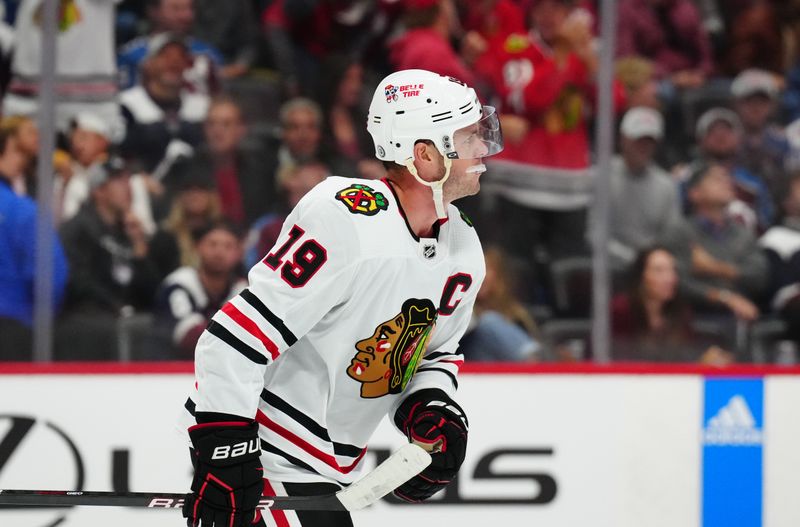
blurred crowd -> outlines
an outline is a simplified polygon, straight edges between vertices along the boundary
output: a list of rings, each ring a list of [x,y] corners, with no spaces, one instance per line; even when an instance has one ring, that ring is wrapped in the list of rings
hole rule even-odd
[[[800,0],[619,0],[613,92],[617,145],[610,175],[592,169],[596,76],[603,41],[598,38],[599,1],[577,0],[58,0],[56,75],[57,112],[52,204],[36,203],[40,132],[37,128],[42,46],[42,0],[0,1],[0,361],[31,359],[36,207],[52,207],[56,235],[51,257],[54,269],[55,351],[56,360],[191,360],[195,343],[211,315],[246,285],[247,270],[261,261],[278,239],[285,216],[309,189],[330,175],[376,179],[385,175],[364,125],[371,96],[381,77],[397,69],[419,68],[462,79],[499,111],[506,149],[488,161],[481,194],[459,203],[483,238],[488,274],[477,300],[473,324],[461,344],[468,361],[584,361],[594,357],[589,341],[592,251],[608,251],[612,265],[612,358],[626,361],[728,363],[797,361],[800,324]],[[611,178],[611,239],[601,248],[595,231],[593,185],[599,176]]]

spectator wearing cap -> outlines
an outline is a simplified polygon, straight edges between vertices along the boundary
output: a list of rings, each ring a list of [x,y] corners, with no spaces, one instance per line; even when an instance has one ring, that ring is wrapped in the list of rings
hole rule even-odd
[[[266,161],[263,153],[245,144],[247,125],[238,102],[222,95],[211,102],[208,113],[203,125],[204,141],[182,169],[211,182],[219,196],[223,217],[241,228],[249,226],[258,218],[271,209],[275,200],[275,189],[274,174],[265,169]]]
[[[121,146],[122,151],[127,157],[139,159],[145,171],[152,172],[163,159],[171,142],[180,141],[194,147],[202,141],[202,123],[206,116],[210,101],[207,95],[186,91],[184,83],[184,73],[190,67],[192,58],[184,41],[166,33],[150,39],[148,55],[142,65],[141,83],[120,93],[120,100],[127,130],[125,139]]]
[[[779,192],[785,185],[786,172],[785,168],[790,149],[784,130],[772,120],[777,107],[780,90],[775,74],[762,70],[750,69],[742,72],[735,77],[731,85],[731,92],[735,100],[735,108],[743,127],[743,136],[738,155],[738,164],[763,180],[775,200],[780,199]]]
[[[627,268],[641,250],[662,242],[680,223],[680,203],[676,185],[667,173],[654,162],[654,157],[663,137],[664,126],[661,114],[655,110],[643,107],[636,107],[629,110],[622,119],[620,127],[620,155],[613,157],[611,175],[611,238],[609,248],[613,266],[621,270]]]
[[[169,338],[174,357],[157,357],[162,359],[191,360],[198,339],[212,317],[223,305],[247,286],[247,282],[237,274],[242,262],[242,246],[238,229],[228,223],[221,222],[209,225],[197,233],[195,243],[198,260],[198,265],[180,267],[167,276],[160,286],[157,296],[155,311],[158,330]]]
[[[684,177],[698,167],[708,163],[720,164],[726,167],[733,177],[736,199],[731,202],[729,214],[753,232],[762,232],[772,224],[775,208],[770,194],[766,185],[759,175],[751,172],[738,161],[744,135],[744,129],[741,121],[735,112],[725,108],[715,107],[702,114],[696,125],[696,136],[699,148],[699,156],[684,173]]]
[[[10,129],[0,127],[0,336],[0,360],[31,360],[31,328],[33,313],[36,247],[33,241],[36,237],[37,205],[32,199],[17,194],[12,188],[13,182],[6,174],[13,160],[21,157],[16,153],[9,154],[8,149],[14,146]],[[53,267],[52,306],[57,309],[63,296],[67,277],[67,263],[59,238],[55,235],[50,257]]]
[[[122,124],[116,99],[117,91],[114,39],[115,29],[115,5],[121,0],[71,0],[60,2],[56,33],[56,127],[62,131],[68,130],[71,120],[77,113],[88,112],[97,114],[110,124],[115,134],[122,133]],[[36,116],[40,84],[42,49],[42,0],[22,0],[16,13],[14,43],[12,59],[12,78],[3,101],[2,114],[8,116],[19,115]]]
[[[150,251],[150,242],[140,221],[132,211],[130,176],[124,162],[119,157],[112,157],[103,163],[94,165],[89,176],[90,199],[78,214],[62,226],[61,233],[72,271],[68,287],[67,308],[76,311],[100,311],[118,315],[126,306],[141,310],[151,308],[155,290],[159,282],[171,269],[171,262],[163,260],[169,256]]]
[[[112,138],[111,126],[99,116],[91,113],[81,113],[74,118],[69,137],[70,153],[65,155],[66,159],[56,171],[58,175],[54,181],[55,208],[57,220],[62,223],[74,217],[89,198],[90,190],[89,185],[90,173],[109,158]],[[132,197],[132,210],[142,223],[147,235],[152,235],[155,229],[150,197],[145,176],[137,174],[130,177]]]
[[[471,86],[476,86],[475,79],[469,64],[453,48],[449,41],[456,36],[452,29],[457,25],[457,14],[452,0],[404,0],[405,10],[403,17],[404,33],[387,44],[390,50],[390,61],[396,70],[421,69],[456,78]]]
[[[67,221],[76,215],[89,196],[89,169],[94,165],[104,162],[108,157],[109,148],[111,143],[111,132],[109,124],[96,114],[82,113],[76,116],[73,121],[73,126],[69,136],[69,145],[71,158],[66,167],[58,172],[58,176],[55,181],[56,215],[59,222]]]
[[[153,37],[166,33],[184,42],[191,59],[187,67],[182,73],[190,91],[202,94],[209,94],[217,91],[217,70],[224,61],[220,52],[208,43],[191,36],[195,19],[195,8],[193,0],[146,0],[146,13],[150,28],[150,34],[136,38],[123,46],[118,52],[117,61],[120,89],[128,89],[140,83],[139,77],[143,72],[141,68],[143,63],[151,53]]]
[[[702,86],[707,78],[713,74],[714,68],[710,39],[703,25],[699,10],[692,0],[620,0],[619,9],[617,57],[639,56],[652,61],[656,68],[657,77],[680,89],[695,88]]]
[[[740,320],[751,321],[758,317],[759,311],[755,304],[766,290],[768,279],[768,264],[764,253],[760,251],[755,237],[751,231],[731,219],[727,209],[736,198],[733,177],[729,168],[721,164],[702,164],[694,168],[686,184],[691,213],[679,229],[675,230],[666,244],[678,258],[681,275],[681,282],[698,313],[730,313]]]

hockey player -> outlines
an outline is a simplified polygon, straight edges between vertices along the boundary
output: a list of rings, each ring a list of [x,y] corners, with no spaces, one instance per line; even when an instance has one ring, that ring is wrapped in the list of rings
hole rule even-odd
[[[480,175],[485,169],[480,159],[502,150],[502,136],[494,109],[481,105],[473,89],[458,80],[422,70],[404,70],[387,76],[376,89],[369,111],[368,130],[374,140],[377,157],[388,165],[387,179],[375,181],[330,177],[306,195],[287,218],[275,247],[249,273],[249,287],[217,312],[198,342],[195,362],[197,391],[186,404],[197,422],[189,428],[195,475],[183,512],[189,525],[218,526],[265,525],[294,526],[352,526],[349,512],[272,511],[263,518],[254,510],[263,491],[264,495],[317,495],[336,491],[359,478],[368,440],[384,416],[389,415],[405,437],[432,450],[433,464],[394,491],[399,498],[414,502],[428,498],[452,481],[465,457],[468,429],[467,417],[454,399],[462,357],[456,349],[469,322],[474,301],[485,273],[481,246],[469,220],[450,202],[478,191]]]

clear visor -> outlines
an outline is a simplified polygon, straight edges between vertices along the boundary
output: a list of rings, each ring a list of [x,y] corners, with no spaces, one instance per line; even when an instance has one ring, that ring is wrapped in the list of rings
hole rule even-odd
[[[479,121],[463,128],[456,130],[453,135],[454,149],[459,159],[476,159],[491,156],[503,150],[503,135],[495,108],[491,106],[483,106],[482,110],[483,116]]]

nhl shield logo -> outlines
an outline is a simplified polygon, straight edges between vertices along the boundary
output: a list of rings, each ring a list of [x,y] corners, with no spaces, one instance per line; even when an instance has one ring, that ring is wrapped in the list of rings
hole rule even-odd
[[[383,193],[377,192],[367,185],[355,184],[336,193],[336,199],[345,205],[348,211],[354,214],[359,214],[372,216],[383,210],[387,210],[388,206],[388,201]]]
[[[423,247],[422,253],[424,257],[424,258],[429,260],[435,257],[436,255],[436,245],[434,244],[425,244]]]

